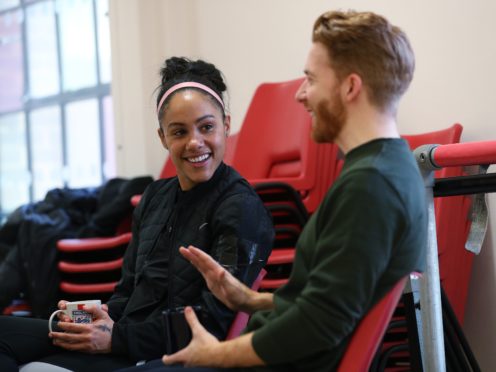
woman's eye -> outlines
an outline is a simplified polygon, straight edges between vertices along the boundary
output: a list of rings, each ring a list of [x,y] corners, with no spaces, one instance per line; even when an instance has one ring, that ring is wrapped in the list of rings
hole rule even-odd
[[[176,130],[172,132],[172,135],[175,137],[179,137],[184,135],[185,133],[185,131],[183,130]]]
[[[212,130],[213,130],[214,126],[214,125],[209,123],[207,124],[203,124],[201,128],[203,131],[208,132]]]

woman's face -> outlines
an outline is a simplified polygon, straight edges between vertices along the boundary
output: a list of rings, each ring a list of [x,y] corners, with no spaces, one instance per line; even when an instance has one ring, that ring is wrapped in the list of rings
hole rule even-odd
[[[158,131],[159,136],[165,148],[169,150],[172,161],[176,169],[181,189],[185,191],[190,190],[198,184],[209,180],[222,161],[224,156],[226,141],[230,125],[230,117],[226,116],[223,122],[222,110],[203,93],[190,89],[186,89],[178,92],[171,98],[164,112],[161,122],[161,127]]]

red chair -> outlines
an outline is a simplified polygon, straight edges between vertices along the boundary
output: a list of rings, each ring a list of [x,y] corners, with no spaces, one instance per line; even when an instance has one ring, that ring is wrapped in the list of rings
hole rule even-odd
[[[363,372],[368,371],[375,354],[379,347],[387,327],[404,289],[406,281],[408,277],[404,277],[396,283],[392,289],[375,305],[367,313],[359,323],[354,332],[347,348],[342,358],[338,368],[338,372]]]
[[[321,185],[327,181],[327,177],[322,177],[322,169],[319,159],[324,158],[330,160],[329,154],[337,151],[334,145],[317,145],[311,138],[311,117],[301,104],[297,102],[294,97],[303,80],[303,78],[282,82],[261,84],[255,92],[238,135],[235,153],[232,162],[232,166],[253,185],[265,182],[282,182],[290,185],[301,194],[303,202],[309,213],[313,213],[319,204],[326,190]],[[334,165],[330,163],[326,165],[333,169]]]
[[[269,211],[271,213],[275,232],[275,237],[271,254],[269,257],[266,268],[268,272],[266,277],[262,280],[261,289],[271,290],[276,289],[288,281],[295,254],[295,249],[296,243],[308,219],[308,213],[301,199],[300,194],[289,185],[284,183],[276,182],[268,182],[255,185],[255,189]]]
[[[120,277],[120,271],[122,264],[124,252],[131,238],[131,233],[127,232],[117,236],[108,238],[65,239],[58,242],[57,247],[63,257],[58,264],[58,268],[61,274],[60,290],[71,298],[75,298],[92,296],[96,296],[104,302],[111,295]]]

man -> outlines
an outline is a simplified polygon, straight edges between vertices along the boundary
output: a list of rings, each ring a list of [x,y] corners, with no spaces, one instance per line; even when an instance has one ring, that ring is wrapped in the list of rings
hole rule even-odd
[[[399,138],[395,117],[399,100],[410,84],[414,68],[414,56],[405,34],[382,17],[372,13],[349,12],[326,12],[315,21],[311,47],[305,66],[306,78],[295,96],[313,117],[312,136],[316,142],[335,142],[346,158],[339,178],[328,192],[319,209],[311,218],[299,239],[292,273],[288,283],[273,294],[254,292],[237,281],[210,257],[194,247],[181,248],[181,252],[202,274],[213,293],[231,309],[247,311],[253,314],[244,335],[231,341],[219,342],[204,330],[191,309],[187,309],[186,316],[193,333],[193,340],[185,349],[163,358],[165,364],[184,364],[188,366],[225,367],[249,367],[253,370],[302,371],[327,371],[336,369],[354,328],[365,313],[403,276],[424,268],[427,219],[422,180],[413,157],[405,141]]]

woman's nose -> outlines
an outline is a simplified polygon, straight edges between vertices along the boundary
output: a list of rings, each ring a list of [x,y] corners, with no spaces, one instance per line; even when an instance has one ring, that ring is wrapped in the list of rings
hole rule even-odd
[[[188,146],[188,148],[200,148],[204,145],[204,141],[203,137],[200,132],[194,131],[190,137],[187,144]]]

